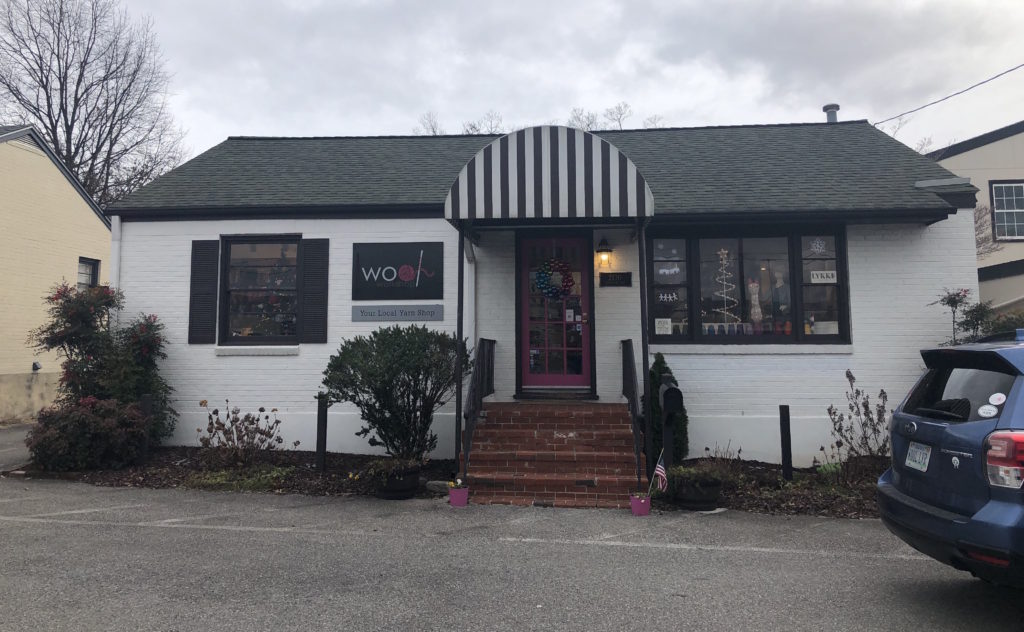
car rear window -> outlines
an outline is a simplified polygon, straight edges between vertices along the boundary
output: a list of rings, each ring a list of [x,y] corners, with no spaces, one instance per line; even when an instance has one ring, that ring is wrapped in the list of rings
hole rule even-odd
[[[911,393],[904,408],[904,412],[948,422],[962,422],[996,418],[1000,415],[1016,376],[998,371],[958,367],[937,367],[929,370]]]

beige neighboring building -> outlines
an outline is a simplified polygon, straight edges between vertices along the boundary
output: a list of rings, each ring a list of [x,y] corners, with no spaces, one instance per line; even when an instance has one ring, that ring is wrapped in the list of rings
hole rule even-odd
[[[100,209],[31,126],[0,126],[0,234],[6,241],[0,252],[0,266],[5,272],[1,286],[4,308],[0,313],[0,420],[28,418],[53,400],[60,372],[59,359],[53,354],[37,355],[26,343],[29,332],[43,323],[47,316],[43,296],[62,279],[80,287],[102,283],[105,279],[111,240],[109,222]]]
[[[979,292],[981,300],[990,301],[997,312],[1024,311],[1024,120],[927,154],[942,166],[960,176],[970,178],[972,184],[978,188],[977,205],[988,212],[993,238],[1002,247],[998,251],[978,257]]]

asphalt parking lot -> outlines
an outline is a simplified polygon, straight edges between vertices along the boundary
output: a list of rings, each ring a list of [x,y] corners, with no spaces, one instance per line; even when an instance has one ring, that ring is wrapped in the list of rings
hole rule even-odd
[[[453,510],[443,500],[379,501],[374,499],[232,494],[173,490],[113,489],[61,481],[0,478],[0,630],[625,630],[639,627],[662,630],[907,630],[1020,629],[1024,607],[1017,591],[995,588],[926,559],[891,537],[877,521],[774,517],[731,512],[704,514],[676,512],[636,519],[626,511],[549,509],[479,506]]]

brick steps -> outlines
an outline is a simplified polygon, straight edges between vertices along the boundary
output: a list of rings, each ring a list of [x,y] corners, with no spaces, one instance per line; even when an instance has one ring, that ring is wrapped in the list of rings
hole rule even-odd
[[[629,452],[610,450],[567,450],[562,451],[550,450],[485,450],[472,455],[473,474],[522,473],[574,473],[591,478],[597,476],[633,475],[635,471],[635,459],[631,448]]]
[[[625,405],[584,402],[518,402],[488,404],[474,434],[467,481],[469,485],[471,502],[479,504],[504,504],[564,507],[629,507],[628,494],[636,488],[636,468],[630,419]]]

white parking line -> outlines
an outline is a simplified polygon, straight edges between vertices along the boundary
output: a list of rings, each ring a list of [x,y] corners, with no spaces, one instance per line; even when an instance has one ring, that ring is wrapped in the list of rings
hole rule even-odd
[[[26,518],[45,518],[66,515],[76,515],[81,514],[94,513],[124,509],[145,507],[145,504],[134,504],[130,505],[126,505],[103,507],[86,509],[72,510],[58,512],[38,514],[33,514],[19,517]]]
[[[811,556],[833,558],[929,561],[928,557],[912,553],[870,553],[866,552],[742,546],[712,545],[660,542],[634,542],[618,540],[574,539],[554,539],[515,537],[500,537],[496,541],[513,544],[542,544],[671,550],[800,556]],[[233,532],[291,534],[324,536],[393,537],[394,533],[386,531],[318,529],[307,527],[287,527],[193,524],[173,521],[205,519],[213,516],[196,516],[192,518],[175,518],[159,521],[135,522],[97,521],[52,518],[40,516],[0,516],[0,522],[105,527],[176,529]],[[420,533],[420,537],[434,537],[428,533]],[[116,509],[108,506],[105,510]],[[133,505],[122,508],[141,506]]]
[[[0,499],[0,503],[23,502],[33,501],[38,500],[44,500],[50,497],[36,496],[30,496],[28,497],[18,497],[6,498]]]
[[[135,523],[139,525],[152,526],[171,525],[193,521],[197,521],[216,518],[223,518],[237,516],[243,514],[235,513],[229,514],[216,514],[200,515],[176,518],[173,518]]]
[[[188,524],[165,522],[127,522],[77,520],[69,519],[65,520],[32,516],[0,516],[0,522],[65,525],[86,526],[124,527],[170,529],[190,529],[216,531],[267,533],[292,533],[312,535],[387,536],[394,535],[384,531],[340,530],[319,530],[302,527],[268,527]]]
[[[587,539],[583,540],[510,537],[501,537],[500,542],[531,544],[561,544],[565,545],[662,549],[692,551],[727,552],[816,556],[827,557],[844,557],[869,559],[930,560],[927,556],[916,554],[905,554],[897,553],[887,554],[865,553],[853,551],[840,551],[742,546],[706,545],[680,543],[615,541]]]

